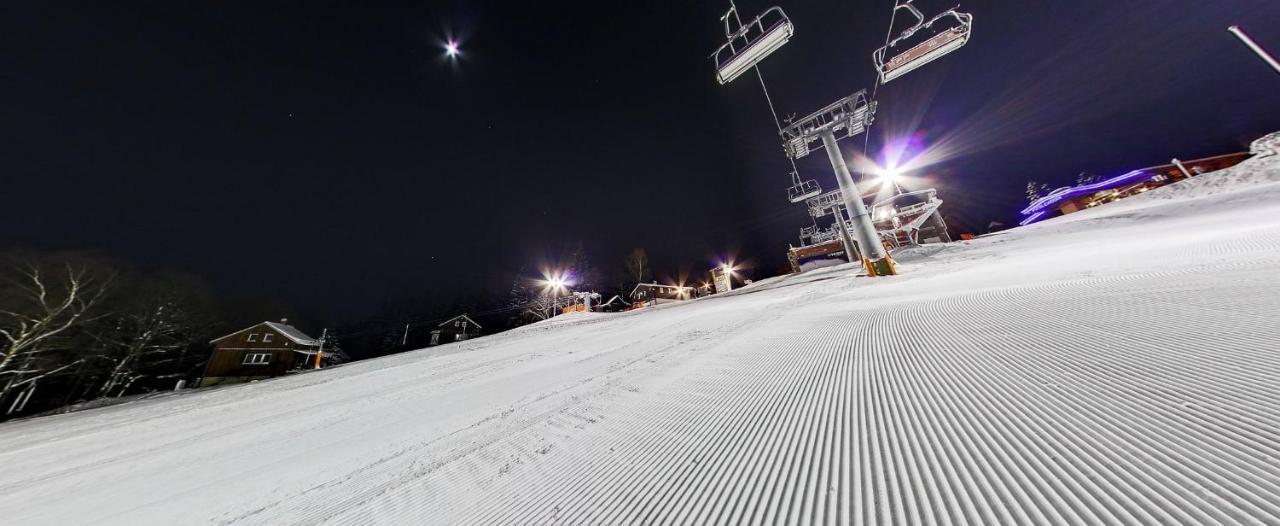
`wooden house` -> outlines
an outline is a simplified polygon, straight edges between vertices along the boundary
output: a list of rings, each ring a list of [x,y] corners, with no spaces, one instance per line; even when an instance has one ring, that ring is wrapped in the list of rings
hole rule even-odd
[[[480,335],[481,326],[465,314],[450,319],[438,325],[437,329],[431,331],[429,346],[434,346],[459,341],[463,341]]]
[[[283,375],[292,370],[315,366],[321,342],[281,320],[280,322],[263,322],[210,341],[215,348],[199,383],[200,387],[257,380]]]
[[[686,300],[692,298],[693,288],[673,285],[666,285],[655,283],[640,283],[629,294],[631,300],[632,308],[640,308],[647,306]]]

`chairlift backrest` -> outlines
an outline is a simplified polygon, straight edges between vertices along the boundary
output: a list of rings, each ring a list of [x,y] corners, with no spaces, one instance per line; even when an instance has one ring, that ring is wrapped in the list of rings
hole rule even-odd
[[[773,52],[789,41],[794,32],[794,26],[783,10],[776,6],[768,9],[760,15],[733,30],[730,19],[737,19],[736,9],[732,8],[722,17],[726,34],[726,42],[711,55],[717,69],[717,79],[720,84],[726,84],[757,65]]]
[[[909,2],[895,6],[895,10],[905,9],[918,20],[913,26],[905,30],[896,38],[873,53],[873,59],[882,83],[886,83],[952,52],[966,44],[971,34],[973,18],[971,14],[958,12],[953,8],[926,21],[922,13]],[[903,41],[909,39],[922,29],[931,29],[933,25],[944,18],[953,18],[958,25],[942,31],[906,50],[895,54],[886,61],[886,54],[891,50],[896,50]]]

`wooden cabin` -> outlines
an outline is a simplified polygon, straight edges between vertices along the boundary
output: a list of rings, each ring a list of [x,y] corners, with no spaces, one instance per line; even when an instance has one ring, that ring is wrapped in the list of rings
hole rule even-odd
[[[480,335],[481,326],[465,314],[450,319],[438,325],[437,329],[431,331],[429,346],[434,346],[459,341],[463,341]]]
[[[685,287],[673,285],[666,285],[655,283],[640,283],[629,293],[632,309],[690,299],[694,291],[692,287]]]
[[[214,349],[203,376],[199,382],[199,387],[245,382],[283,375],[293,370],[315,366],[321,342],[305,334],[282,318],[281,322],[263,322],[210,341]]]

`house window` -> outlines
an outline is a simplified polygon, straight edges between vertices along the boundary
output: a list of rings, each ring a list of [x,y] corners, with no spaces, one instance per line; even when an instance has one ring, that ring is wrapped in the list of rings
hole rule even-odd
[[[267,343],[272,341],[273,339],[273,334],[269,333],[264,333],[261,340],[263,343]]]
[[[247,341],[250,342],[257,342],[258,340],[258,333],[250,333],[248,336]]]
[[[270,361],[271,353],[247,353],[242,363],[246,365],[251,365],[268,364]]]

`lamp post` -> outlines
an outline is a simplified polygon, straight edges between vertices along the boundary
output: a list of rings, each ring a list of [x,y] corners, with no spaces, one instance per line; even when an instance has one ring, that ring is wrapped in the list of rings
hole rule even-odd
[[[1273,57],[1238,26],[1232,25],[1227,30],[1232,33],[1264,61],[1278,73],[1280,73],[1280,63]]]
[[[558,299],[561,289],[570,284],[563,273],[555,273],[546,277],[543,281],[544,290],[549,289],[553,299],[551,306],[551,311],[548,318],[556,316],[555,310],[558,304]]]

